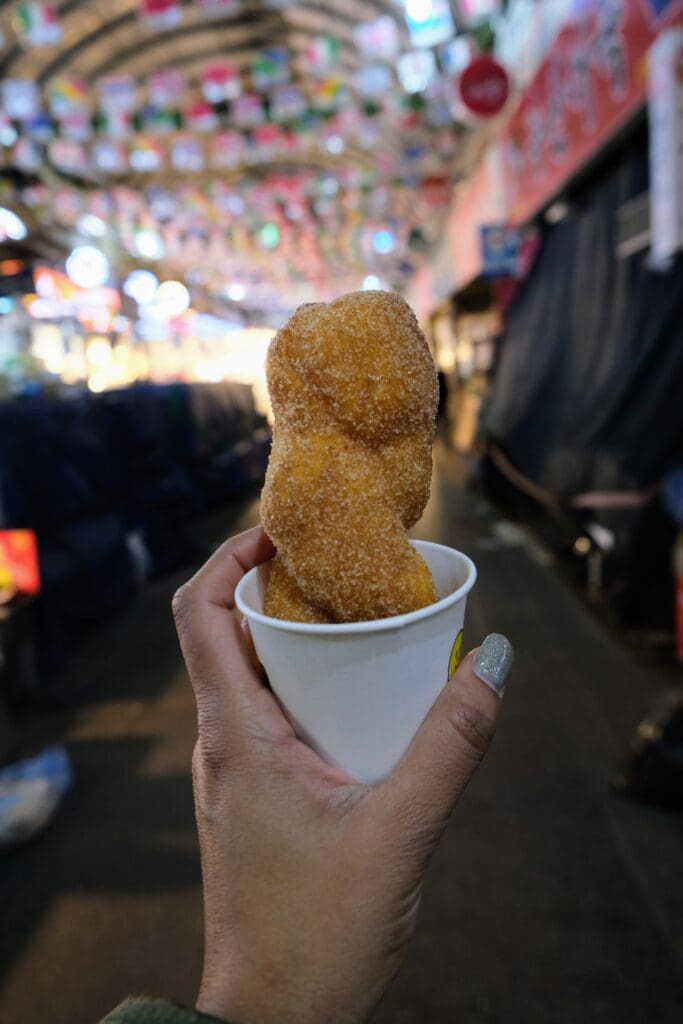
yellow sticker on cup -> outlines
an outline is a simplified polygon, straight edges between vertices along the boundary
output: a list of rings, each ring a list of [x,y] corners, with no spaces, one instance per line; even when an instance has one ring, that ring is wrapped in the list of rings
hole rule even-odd
[[[463,635],[463,631],[461,628],[455,639],[450,654],[448,670],[448,679],[450,680],[455,673],[462,659]]]

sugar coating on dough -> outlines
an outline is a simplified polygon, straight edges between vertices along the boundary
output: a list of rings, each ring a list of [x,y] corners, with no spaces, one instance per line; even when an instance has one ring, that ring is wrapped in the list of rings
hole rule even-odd
[[[369,620],[412,611],[438,599],[428,568],[407,539],[406,530],[420,518],[429,496],[432,445],[438,394],[436,371],[425,340],[409,305],[396,293],[376,291],[350,293],[330,303],[301,306],[272,340],[267,359],[267,375],[274,415],[273,445],[262,497],[262,523],[277,549],[263,607],[267,615],[292,621],[343,622]]]

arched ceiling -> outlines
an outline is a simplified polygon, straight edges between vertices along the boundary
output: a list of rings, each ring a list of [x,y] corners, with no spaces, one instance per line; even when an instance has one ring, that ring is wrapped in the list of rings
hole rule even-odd
[[[344,260],[337,250],[347,245],[355,250],[343,283],[353,284],[364,271],[386,273],[388,283],[398,283],[418,264],[421,250],[437,230],[447,192],[442,186],[441,204],[421,190],[422,180],[447,183],[457,178],[462,139],[472,130],[456,123],[434,125],[418,115],[396,114],[401,88],[392,65],[393,84],[389,95],[380,98],[369,145],[352,122],[345,130],[341,153],[322,143],[333,119],[321,118],[308,146],[275,151],[228,168],[214,169],[208,159],[203,169],[190,174],[174,171],[168,160],[154,173],[131,170],[112,176],[89,167],[66,175],[53,166],[48,145],[38,177],[52,190],[78,190],[86,210],[91,210],[91,194],[106,207],[102,194],[108,191],[115,197],[111,218],[117,229],[107,243],[116,258],[117,245],[128,264],[145,258],[131,249],[130,231],[155,229],[148,202],[152,191],[166,190],[174,196],[182,231],[187,232],[186,204],[190,200],[196,216],[195,233],[205,246],[164,243],[168,258],[159,268],[192,275],[209,293],[225,291],[226,282],[237,275],[247,278],[250,258],[259,266],[253,273],[253,294],[266,304],[263,278],[269,275],[280,289],[289,279],[298,287],[306,282],[306,253],[310,247],[309,282],[338,287]],[[201,98],[201,73],[206,64],[227,59],[238,66],[249,90],[249,69],[263,49],[282,46],[290,57],[290,82],[306,91],[311,78],[303,50],[315,38],[328,35],[339,42],[339,55],[332,73],[347,85],[360,125],[364,102],[356,90],[355,74],[370,59],[357,51],[354,33],[358,25],[389,14],[398,27],[402,53],[412,48],[400,0],[347,0],[290,4],[272,9],[267,2],[244,0],[239,13],[209,17],[191,0],[182,0],[182,22],[171,28],[150,28],[139,20],[139,0],[67,0],[57,6],[62,35],[57,45],[26,48],[13,40],[10,2],[0,2],[0,25],[9,44],[0,53],[0,78],[35,81],[45,95],[54,79],[71,75],[85,80],[96,98],[99,81],[112,74],[131,76],[144,103],[146,81],[152,73],[173,67],[182,71],[188,84],[183,104]],[[295,214],[284,193],[269,204],[258,192],[258,181],[274,182],[298,177],[306,183],[301,196],[306,211]],[[388,259],[373,252],[364,226],[387,228],[401,240],[402,250]],[[259,220],[280,223],[281,245],[264,252],[250,248],[261,227]],[[227,189],[241,194],[247,206],[244,216],[229,214],[219,204]],[[230,265],[223,276],[203,271],[201,256],[210,250]],[[215,107],[221,130],[232,130],[230,104]],[[406,168],[404,156],[411,146],[420,153],[419,162]],[[131,192],[143,197],[140,207],[132,214]],[[123,197],[129,208],[124,215],[117,204]],[[205,151],[211,136],[197,136]],[[202,208],[202,195],[218,205]],[[174,136],[160,140],[167,151]],[[457,5],[450,6],[459,29]],[[193,134],[186,126],[178,134]],[[408,238],[418,243],[406,249]],[[48,199],[48,221],[53,209]]]

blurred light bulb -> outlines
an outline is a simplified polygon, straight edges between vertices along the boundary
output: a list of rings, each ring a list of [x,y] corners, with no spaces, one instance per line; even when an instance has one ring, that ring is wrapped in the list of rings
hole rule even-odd
[[[190,296],[188,290],[185,285],[178,281],[170,280],[162,283],[159,287],[156,294],[156,303],[162,312],[169,317],[175,317],[179,316],[188,309],[190,302]]]
[[[378,254],[387,254],[394,250],[395,244],[395,238],[393,233],[385,228],[375,233],[373,239],[373,247]]]
[[[131,272],[126,279],[123,285],[123,292],[140,305],[149,305],[154,303],[159,285],[157,277],[150,271],[143,269],[138,269]]]
[[[379,278],[375,275],[367,275],[363,281],[363,290],[381,290],[381,283]]]
[[[136,251],[142,258],[152,260],[160,258],[163,254],[163,246],[159,235],[154,231],[150,229],[142,229],[135,233],[134,243]]]
[[[66,261],[66,270],[69,277],[77,286],[84,288],[92,288],[101,286],[107,281],[110,271],[109,259],[99,250],[92,246],[85,245],[76,247]]]
[[[331,135],[326,140],[325,147],[330,154],[334,155],[338,155],[344,152],[345,146],[343,138],[338,135]]]
[[[229,299],[235,302],[243,300],[246,294],[246,289],[244,285],[239,283],[233,283],[227,287],[226,293]]]
[[[28,232],[26,226],[19,216],[11,210],[4,207],[0,207],[0,242],[5,240],[20,241],[26,238]]]
[[[91,214],[85,214],[78,220],[77,225],[78,231],[91,237],[96,238],[100,238],[105,236],[107,232],[107,226],[103,220],[95,215]]]

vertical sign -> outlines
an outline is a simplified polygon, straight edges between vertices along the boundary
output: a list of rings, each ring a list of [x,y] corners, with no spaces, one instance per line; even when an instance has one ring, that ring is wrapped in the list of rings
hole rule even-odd
[[[653,265],[666,265],[683,245],[683,26],[664,31],[651,46],[648,55],[648,103],[649,125],[651,251]]]

